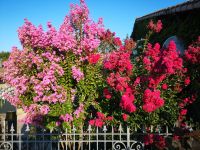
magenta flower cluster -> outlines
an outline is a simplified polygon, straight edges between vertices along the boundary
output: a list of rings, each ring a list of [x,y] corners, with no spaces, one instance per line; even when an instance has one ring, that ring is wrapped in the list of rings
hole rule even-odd
[[[72,74],[74,79],[78,82],[85,77],[84,76],[84,75],[79,68],[77,68],[74,66],[72,66]]]

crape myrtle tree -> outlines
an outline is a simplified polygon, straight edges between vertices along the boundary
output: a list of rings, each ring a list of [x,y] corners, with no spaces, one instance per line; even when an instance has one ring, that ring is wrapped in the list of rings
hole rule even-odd
[[[133,43],[130,49],[131,42],[127,39],[124,43],[124,46],[120,40],[116,41],[118,47],[107,55],[103,63],[104,71],[104,75],[106,79],[106,86],[103,91],[103,97],[100,97],[99,102],[103,111],[108,115],[113,117],[113,121],[124,123],[137,127],[143,124],[147,125],[173,125],[179,114],[179,104],[182,100],[177,95],[184,87],[188,85],[190,81],[188,76],[186,75],[187,69],[183,65],[183,59],[179,56],[179,52],[177,51],[175,43],[171,41],[166,49],[162,49],[158,43],[154,45],[149,43],[147,38],[141,45],[139,43],[134,50],[135,55],[133,55],[132,49],[136,45]],[[158,21],[156,25],[151,21],[148,26],[150,30],[147,36],[148,37],[155,32],[160,32],[162,25],[161,21]],[[102,117],[97,115],[97,119],[91,120],[90,123],[95,125],[96,122],[101,120],[101,127],[104,123]]]
[[[95,108],[98,109],[98,104],[94,100],[99,97],[99,91],[103,87],[102,67],[103,53],[100,53],[104,47],[109,47],[109,43],[107,45],[103,42],[103,38],[106,33],[101,19],[96,23],[89,18],[89,11],[84,1],[81,0],[80,5],[73,5],[72,3],[70,13],[66,16],[58,31],[55,29],[49,21],[47,24],[48,29],[45,33],[42,26],[36,27],[26,19],[24,25],[18,29],[18,35],[23,47],[21,51],[14,46],[8,60],[4,64],[5,73],[3,79],[15,89],[13,95],[5,94],[3,95],[15,106],[23,109],[26,115],[24,119],[25,123],[40,125],[52,129],[56,127],[64,128],[69,128],[73,123],[78,129],[84,125],[87,117],[91,116],[90,112]]]
[[[179,123],[184,119],[187,112],[185,108],[186,106],[194,101],[194,97],[188,98],[190,97],[185,98],[179,94],[190,84],[190,78],[187,73],[187,69],[183,65],[183,60],[177,49],[174,41],[170,42],[167,48],[161,48],[159,44],[157,43],[153,45],[149,42],[149,38],[152,34],[159,33],[162,28],[162,23],[160,20],[156,23],[150,21],[148,26],[149,32],[144,40],[137,43],[136,45],[128,40],[125,40],[124,45],[120,40],[116,41],[116,45],[115,50],[109,53],[105,59],[103,64],[106,83],[106,85],[103,91],[103,97],[100,97],[98,101],[104,113],[98,112],[96,118],[89,121],[90,124],[96,126],[101,127],[106,124],[109,116],[109,120],[111,120],[111,124],[123,124],[138,128],[144,127],[147,133],[155,132],[158,129],[156,125],[173,127],[175,123],[178,119]],[[150,145],[154,144],[157,148],[162,148],[166,146],[165,139],[161,136],[151,134],[147,134],[144,139],[145,145]]]

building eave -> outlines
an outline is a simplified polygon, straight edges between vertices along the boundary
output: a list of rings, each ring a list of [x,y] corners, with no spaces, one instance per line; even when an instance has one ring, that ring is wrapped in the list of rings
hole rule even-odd
[[[200,0],[191,0],[186,2],[185,2],[174,6],[163,9],[157,11],[144,16],[139,18],[138,19],[137,17],[135,22],[151,18],[160,16],[165,15],[178,13],[191,10],[195,9],[199,9],[200,7]]]

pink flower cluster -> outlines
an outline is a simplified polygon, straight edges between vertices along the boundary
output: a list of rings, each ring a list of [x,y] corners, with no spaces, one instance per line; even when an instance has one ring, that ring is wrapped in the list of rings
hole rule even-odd
[[[25,48],[21,51],[17,50],[18,49],[14,47],[8,61],[4,63],[5,74],[4,77],[5,81],[15,88],[15,95],[13,96],[9,96],[7,97],[10,102],[15,105],[18,104],[22,105],[21,104],[20,98],[16,98],[21,96],[22,95],[26,95],[29,89],[30,91],[30,86],[33,87],[32,91],[36,94],[33,98],[33,101],[37,102],[42,101],[46,101],[50,103],[52,102],[54,103],[58,101],[61,102],[65,101],[65,92],[61,89],[64,89],[62,87],[57,85],[56,79],[55,75],[57,74],[61,77],[64,73],[64,72],[61,66],[57,63],[59,60],[55,53],[49,53],[51,52],[42,53],[45,55],[40,56],[36,53],[33,51],[30,52],[29,50]],[[27,74],[34,70],[35,69],[41,70],[36,74],[31,76]],[[44,63],[44,59],[48,58],[47,59],[52,62],[50,64],[42,66],[41,63]],[[55,91],[51,94],[47,96],[46,92],[51,90]],[[15,98],[15,101],[11,100]]]
[[[156,74],[158,75],[153,74],[155,75],[150,75],[148,78],[148,83],[149,81],[148,86],[149,88],[153,88],[153,89],[157,88],[157,87],[161,82],[165,80],[167,76],[164,74]]]
[[[89,63],[91,64],[95,64],[99,61],[100,57],[100,54],[93,54],[89,56],[88,59]]]
[[[84,111],[84,105],[83,104],[79,104],[81,105],[74,111],[74,116],[75,114],[77,119],[78,117],[79,119],[80,113]]]
[[[157,23],[154,24],[153,20],[150,20],[150,21],[147,27],[149,28],[147,29],[149,29],[157,33],[159,33],[162,29],[162,25],[163,27],[161,20],[158,20]]]
[[[16,92],[14,96],[7,93],[3,93],[3,95],[4,99],[5,99],[10,102],[13,106],[17,107],[17,106],[21,105],[22,102],[19,98],[18,92],[17,94]]]
[[[160,91],[158,90],[151,91],[150,89],[146,89],[144,92],[143,99],[144,104],[143,106],[143,110],[146,112],[150,112],[148,113],[152,112],[161,107],[164,105],[164,101],[160,96]]]
[[[119,51],[115,52],[112,52],[108,58],[107,61],[104,62],[104,68],[108,70],[114,70],[118,72],[123,72],[127,74],[131,74],[132,73],[133,65],[131,64],[130,57],[130,53],[128,52]]]
[[[184,83],[186,86],[190,84],[190,77],[186,77],[184,81]]]
[[[145,68],[149,71],[151,71],[153,67],[154,67],[156,62],[158,62],[160,56],[161,50],[160,51],[160,46],[157,42],[154,46],[153,48],[152,45],[149,43],[148,42],[147,49],[145,52],[145,55],[143,59],[143,64],[144,62]]]
[[[106,80],[109,86],[113,88],[114,90],[123,92],[128,86],[128,81],[130,81],[130,78],[126,76],[124,77],[120,75],[121,74],[117,72],[116,74],[114,73],[110,73],[110,74],[107,78]]]
[[[106,87],[103,91],[103,94],[106,99],[110,99],[112,96],[110,92]]]
[[[73,121],[73,119],[72,115],[68,114],[64,114],[66,115],[61,115],[60,118],[60,120],[65,122],[69,122]]]
[[[154,143],[156,147],[160,149],[164,149],[166,145],[166,142],[164,137],[160,135],[154,135]]]
[[[82,0],[81,2],[80,0],[81,4],[80,6],[75,4],[71,4],[71,7],[70,16],[72,20],[72,23],[77,26],[80,24],[80,21],[84,21],[83,22],[87,20],[88,19],[89,11],[86,5],[85,6],[85,2]]]
[[[126,88],[126,92],[123,93],[125,94],[123,94],[120,102],[120,106],[121,106],[123,110],[125,110],[130,113],[132,113],[136,111],[136,106],[133,104],[134,100],[135,99],[133,93],[132,95],[133,91],[129,88]]]
[[[132,75],[133,66],[131,62],[130,56],[132,48],[133,48],[132,41],[130,40],[126,40],[126,46],[123,46],[120,39],[118,38],[114,38],[114,45],[116,45],[117,49],[116,51],[111,52],[104,62],[104,68],[109,71],[107,72],[109,73],[107,79],[106,78],[107,83],[110,87],[110,90],[106,89],[104,91],[104,95],[107,99],[111,98],[111,91],[113,90],[120,93],[121,96],[120,107],[124,110],[129,113],[132,113],[136,111],[136,107],[134,104],[134,92],[131,88],[131,85],[129,85],[130,80],[130,76]],[[127,45],[128,49],[125,49]],[[129,43],[130,41],[130,45]]]
[[[153,139],[153,134],[146,134],[148,135],[144,136],[144,143],[145,145],[149,145],[153,144],[154,140]]]
[[[74,79],[78,82],[84,78],[84,76],[83,71],[82,73],[80,69],[75,67],[76,66],[72,66],[72,74]]]
[[[48,112],[50,111],[50,109],[48,105],[42,105],[40,108],[40,109],[41,114],[45,115],[49,113]]]
[[[187,109],[185,108],[188,104],[192,104],[195,100],[196,99],[193,95],[192,97],[188,97],[183,99],[179,104],[179,110],[180,108],[178,120],[181,121],[182,121],[184,117],[187,113]]]
[[[25,74],[23,73],[28,71],[31,67],[32,62],[28,56],[28,55],[27,51],[20,51],[15,47],[13,47],[9,58],[7,62],[6,60],[3,65],[4,65],[4,81],[10,85],[14,88],[14,90],[13,94],[5,93],[4,92],[4,97],[12,104],[15,106],[19,106],[23,103],[22,102],[19,97],[21,95],[25,93],[29,88],[28,89],[29,83],[29,77]],[[26,68],[22,70],[22,67]]]
[[[47,23],[48,30],[46,33],[43,29],[41,25],[39,27],[35,27],[32,23],[25,19],[25,24],[21,27],[19,28],[18,32],[19,38],[24,48],[25,47],[38,48],[47,49],[51,47],[56,48],[60,51],[62,51],[66,52],[71,51],[75,54],[80,55],[83,53],[89,54],[97,49],[100,44],[100,40],[99,38],[103,35],[104,31],[104,28],[103,23],[101,17],[97,23],[93,22],[89,17],[89,11],[84,1],[81,1],[81,5],[71,5],[70,15],[65,17],[63,24],[61,25],[59,30],[58,31],[52,26],[50,22]],[[80,37],[77,41],[76,36],[76,31],[80,29]]]
[[[185,56],[186,60],[192,63],[193,64],[194,64],[198,63],[199,65],[200,55],[200,36],[199,36],[197,41],[189,46],[187,50],[185,52]]]
[[[144,137],[144,143],[145,145],[149,145],[154,144],[158,149],[162,149],[166,146],[166,142],[164,137],[160,135],[148,134]]]
[[[171,75],[175,75],[179,74],[179,77],[183,78],[185,73],[187,69],[183,67],[183,60],[179,55],[176,49],[176,45],[175,45],[174,41],[170,41],[170,42],[167,48],[165,49],[160,49],[160,45],[158,43],[153,46],[150,44],[148,44],[143,58],[142,59],[144,66],[144,67],[148,72],[149,73],[148,78],[148,87],[151,88],[155,89],[159,86],[158,85],[162,83],[163,84],[162,87],[163,90],[167,90],[168,87],[164,80]],[[189,82],[187,81],[186,81],[187,83]]]
[[[41,109],[40,110],[41,106],[36,104],[32,104],[29,106],[23,106],[23,109],[26,114],[26,116],[23,121],[27,124],[33,124],[37,125],[41,124],[43,118],[43,114],[44,116],[46,112],[49,111],[48,106],[47,107],[45,106]]]
[[[167,90],[168,86],[165,82],[162,86],[162,88],[163,90]]]
[[[146,53],[145,51],[145,56],[143,60],[145,67],[148,71],[152,71],[156,73],[161,73],[170,75],[173,74],[178,70],[182,70],[183,66],[183,62],[182,58],[180,58],[178,53],[176,50],[176,46],[174,42],[175,41],[170,41],[170,42],[167,49],[160,49],[160,45],[157,43],[153,48],[151,44],[148,44],[147,49]]]
[[[161,63],[164,71],[167,74],[173,74],[177,71],[175,70],[182,70],[183,66],[183,61],[181,57],[179,55],[177,51],[177,49],[174,41],[170,41],[170,42],[167,49],[163,50],[163,56],[161,57],[162,61]]]
[[[36,95],[33,99],[35,103],[40,101],[52,103],[60,102],[62,103],[65,101],[66,97],[66,93],[63,87],[58,85],[56,75],[57,73],[60,77],[61,76],[65,73],[64,72],[61,66],[53,62],[51,62],[51,65],[47,68],[43,68],[43,71],[37,74],[37,76],[32,76],[30,79],[30,83],[34,84],[33,85],[34,93],[35,91]],[[46,94],[49,90],[53,91],[52,93],[48,94]]]
[[[120,47],[121,45],[122,47],[122,43],[120,38],[119,37],[115,37],[117,38],[114,38],[114,44]]]
[[[43,35],[44,34],[43,31],[42,26],[40,26],[37,28],[30,22],[26,19],[25,20],[25,24],[21,27],[19,28],[18,33],[19,38],[24,47],[28,46],[35,47],[43,47],[43,44],[46,42]]]
[[[98,127],[102,127],[105,123],[107,121],[112,121],[113,119],[113,117],[111,116],[106,117],[103,113],[99,112],[97,112],[97,118],[89,121],[89,123],[90,125]]]
[[[128,117],[128,115],[123,113],[122,115],[122,119],[125,121],[127,121]]]

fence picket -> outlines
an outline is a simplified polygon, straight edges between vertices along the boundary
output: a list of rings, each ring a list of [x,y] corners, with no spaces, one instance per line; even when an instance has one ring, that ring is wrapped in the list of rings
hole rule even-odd
[[[13,148],[13,138],[14,134],[13,136],[15,130],[14,129],[13,123],[12,122],[10,131],[11,133],[11,144]]]
[[[127,148],[130,148],[130,129],[131,128],[127,127]]]
[[[112,148],[113,150],[114,138],[114,130],[112,125],[112,132],[111,130],[112,134],[111,132],[112,136],[111,134],[112,138]]]
[[[166,136],[168,136],[168,126],[166,126]]]
[[[83,127],[81,130],[81,140],[83,141],[84,139],[84,137],[83,134],[84,136],[83,131]],[[81,144],[81,150],[83,150],[83,143],[82,141]]]
[[[89,136],[88,134],[89,138],[88,136],[89,140],[89,150],[91,150],[91,144],[90,139],[91,141],[90,137],[91,139],[90,135],[91,136],[90,134],[92,130],[91,125],[88,126],[88,130]]]
[[[68,134],[67,129],[66,127],[65,134],[65,139],[66,143],[65,141],[66,145],[66,150],[68,149],[68,143],[67,139],[68,137],[67,132]]]
[[[121,124],[120,125],[118,130],[120,133],[120,140],[121,142],[121,137],[123,130]]]
[[[73,140],[74,138],[73,146],[73,150],[77,150],[75,149],[76,145],[75,147],[76,141],[75,143],[75,138],[76,134],[75,136],[76,129],[74,125],[72,130],[73,132]]]
[[[43,128],[42,133],[42,140],[44,141],[44,134],[45,130]],[[44,142],[42,144],[42,149],[44,150]]]
[[[96,142],[97,150],[98,150],[98,142],[99,144],[98,139],[98,131],[99,133],[98,128],[97,126],[96,131]]]
[[[21,150],[21,145],[22,139],[21,141],[22,130],[19,130],[19,135],[18,133],[19,141],[19,150]]]
[[[103,127],[104,137],[104,149],[106,150],[106,134],[107,130],[106,126]]]
[[[26,146],[27,150],[29,150],[28,135],[29,130],[30,131],[29,125],[27,124],[25,132],[27,133],[25,133],[26,135]]]

